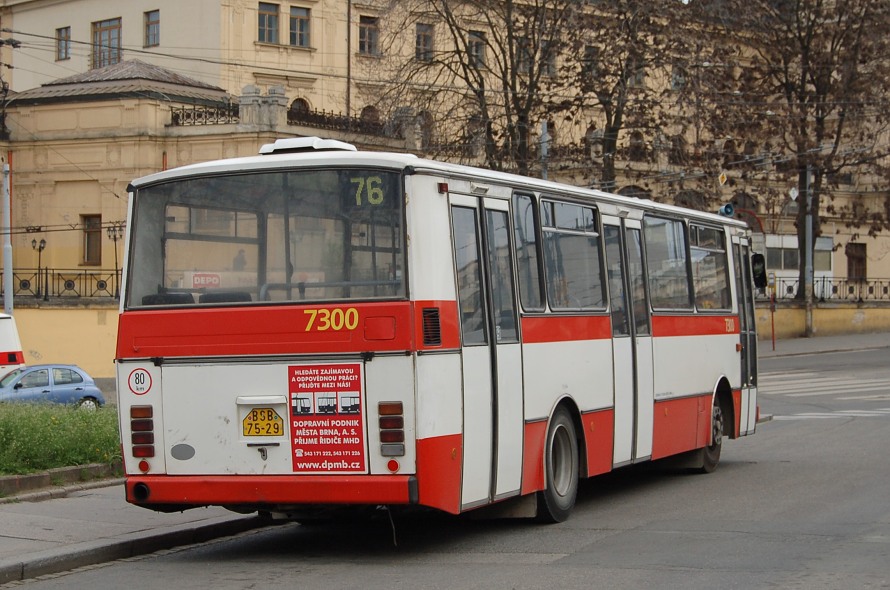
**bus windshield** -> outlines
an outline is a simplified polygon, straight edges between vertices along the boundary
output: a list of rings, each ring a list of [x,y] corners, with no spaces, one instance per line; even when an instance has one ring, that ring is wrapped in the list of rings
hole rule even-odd
[[[405,297],[401,176],[397,172],[355,168],[341,169],[269,171],[184,178],[139,188],[135,194],[125,307],[129,308],[164,305],[205,305],[343,300]]]

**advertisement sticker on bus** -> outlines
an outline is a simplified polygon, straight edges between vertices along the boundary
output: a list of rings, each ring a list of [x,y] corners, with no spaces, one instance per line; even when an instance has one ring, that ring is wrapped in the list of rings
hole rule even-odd
[[[293,468],[294,472],[364,472],[366,463],[362,406],[362,379],[360,363],[342,364],[317,364],[288,367],[291,412]]]

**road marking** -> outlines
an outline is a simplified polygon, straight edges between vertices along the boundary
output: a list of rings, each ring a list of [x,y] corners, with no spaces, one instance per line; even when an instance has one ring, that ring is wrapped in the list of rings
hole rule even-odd
[[[773,416],[773,420],[785,421],[796,420],[827,419],[830,418],[839,418],[862,417],[861,418],[890,416],[890,408],[883,408],[874,410],[840,410],[833,412],[818,412]]]

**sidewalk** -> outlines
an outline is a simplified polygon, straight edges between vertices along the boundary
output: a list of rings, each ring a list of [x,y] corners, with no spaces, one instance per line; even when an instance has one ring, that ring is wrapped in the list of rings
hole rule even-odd
[[[762,359],[785,356],[815,354],[829,352],[861,350],[890,347],[890,332],[858,334],[833,336],[818,336],[810,338],[801,338],[777,340],[773,351],[772,341],[768,339],[758,341],[758,356]]]
[[[171,547],[201,542],[263,526],[265,522],[255,516],[239,515],[221,508],[199,508],[179,513],[164,514],[133,506],[125,502],[122,479],[101,481],[17,496],[14,501],[0,505],[0,584],[68,570],[80,567],[149,553]]]
[[[199,508],[179,513],[163,514],[136,507],[126,503],[121,479],[98,481],[19,495],[0,505],[0,584],[152,552],[176,546],[200,542],[264,526],[264,521],[255,516],[238,515],[221,508]],[[762,359],[793,355],[816,354],[824,352],[890,348],[890,333],[838,336],[777,340],[775,352],[769,339],[759,341],[759,355]]]

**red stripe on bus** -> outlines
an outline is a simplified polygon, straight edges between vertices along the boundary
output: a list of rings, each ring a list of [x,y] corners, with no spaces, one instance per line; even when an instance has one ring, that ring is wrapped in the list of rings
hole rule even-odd
[[[671,400],[655,401],[654,413],[652,460],[707,446],[709,441],[712,397],[709,393],[699,396]]]
[[[127,311],[120,316],[116,358],[170,357],[230,355],[266,355],[312,353],[316,354],[373,351],[403,351],[412,349],[413,331],[413,308],[410,302],[301,306],[271,306],[218,309],[205,308]],[[352,309],[358,312],[358,321],[353,329],[348,329],[353,316],[345,312]]]
[[[457,434],[416,440],[416,444],[419,503],[424,506],[436,508],[454,514],[460,513],[462,459],[462,436]]]
[[[260,504],[317,504],[320,500],[328,504],[408,504],[410,500],[410,482],[414,477],[397,475],[379,476],[293,476],[289,475],[273,476],[179,476],[129,476],[126,481],[126,500],[131,503],[148,505],[159,504],[217,505]],[[140,493],[138,501],[133,488],[138,484],[147,486],[147,497]]]
[[[607,339],[611,337],[611,322],[609,316],[566,316],[554,314],[546,316],[539,316],[523,317],[521,322],[522,328],[522,338],[524,343],[539,343],[569,341],[601,339]]]
[[[705,315],[664,316],[654,315],[652,319],[652,332],[654,337],[685,336],[739,334],[739,321],[737,316],[731,315],[719,315],[715,316]]]
[[[583,429],[583,438],[586,447],[587,465],[587,475],[590,477],[610,471],[612,467],[613,459],[614,431],[614,409],[609,409],[583,414],[581,418]]]

